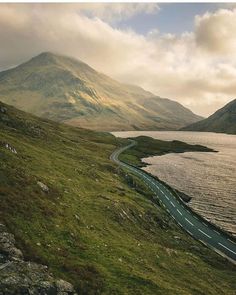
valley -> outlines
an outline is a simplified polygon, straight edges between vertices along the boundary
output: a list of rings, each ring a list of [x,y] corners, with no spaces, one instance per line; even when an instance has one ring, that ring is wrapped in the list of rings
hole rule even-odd
[[[202,290],[208,294],[234,294],[235,286],[235,266],[184,233],[153,197],[153,193],[137,177],[128,175],[110,160],[110,155],[117,147],[126,144],[126,139],[118,139],[109,134],[80,129],[38,118],[1,103],[0,124],[0,138],[1,144],[0,151],[2,160],[0,168],[0,189],[1,201],[0,205],[1,221],[16,238],[17,246],[23,253],[26,259],[46,265],[54,276],[72,283],[79,294],[172,294],[178,290],[178,294],[201,294]]]

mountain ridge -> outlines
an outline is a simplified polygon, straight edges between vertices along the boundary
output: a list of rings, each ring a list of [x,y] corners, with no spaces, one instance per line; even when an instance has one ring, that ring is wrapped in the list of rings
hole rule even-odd
[[[45,52],[12,69],[7,70],[0,73],[0,100],[23,110],[45,118],[74,125],[92,129],[109,131],[122,130],[175,130],[194,122],[203,119],[180,104],[174,101],[156,96],[150,92],[145,90],[138,86],[121,83],[103,74],[98,72],[85,63],[77,59],[54,54],[49,52]]]
[[[236,134],[236,99],[234,99],[221,108],[217,110],[217,111],[207,118],[198,122],[192,124],[185,127],[181,128],[181,130],[192,131],[205,131],[221,133]]]

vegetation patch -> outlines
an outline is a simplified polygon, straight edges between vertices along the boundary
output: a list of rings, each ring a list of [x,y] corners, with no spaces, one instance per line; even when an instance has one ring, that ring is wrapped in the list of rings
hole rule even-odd
[[[120,160],[139,167],[143,167],[147,165],[146,163],[142,162],[142,158],[153,156],[159,156],[170,153],[198,152],[217,152],[210,148],[200,145],[193,145],[180,141],[176,140],[170,141],[166,141],[160,140],[145,136],[140,136],[131,139],[135,140],[136,144],[132,147],[124,151],[120,156]]]
[[[4,112],[0,112],[0,152],[1,159],[0,172],[0,221],[16,236],[17,247],[21,249],[26,259],[47,265],[54,275],[72,283],[79,294],[176,294],[181,295],[217,294],[235,295],[235,266],[194,240],[179,228],[153,198],[151,193],[141,181],[122,170],[110,161],[110,155],[115,148],[126,143],[126,140],[118,139],[107,133],[99,133],[52,122],[32,116],[1,103],[0,108],[4,108]],[[16,150],[17,154],[6,148],[6,143]]]

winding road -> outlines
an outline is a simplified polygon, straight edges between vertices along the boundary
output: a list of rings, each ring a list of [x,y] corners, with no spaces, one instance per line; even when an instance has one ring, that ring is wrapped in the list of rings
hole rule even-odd
[[[236,263],[236,241],[232,237],[221,230],[204,219],[187,207],[184,203],[180,198],[176,198],[174,194],[164,185],[155,178],[143,170],[128,164],[119,160],[119,155],[127,149],[132,147],[137,143],[133,140],[129,140],[132,142],[129,145],[119,148],[113,152],[110,158],[113,161],[117,164],[131,172],[143,180],[145,183],[154,194],[154,198],[158,199],[160,203],[164,208],[174,219],[182,229],[184,229],[187,233],[207,246],[213,249],[214,251],[230,260],[231,262]]]

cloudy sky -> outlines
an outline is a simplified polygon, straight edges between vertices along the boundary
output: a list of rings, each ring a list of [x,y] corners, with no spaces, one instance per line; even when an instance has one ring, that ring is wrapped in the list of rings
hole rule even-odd
[[[207,116],[236,96],[236,5],[230,4],[186,4],[125,3],[85,4],[2,4],[0,6],[0,70],[6,69],[16,65],[44,51],[50,51],[75,57],[87,63],[99,71],[109,75],[118,80],[139,85],[160,96],[174,99],[191,109],[196,113]]]

